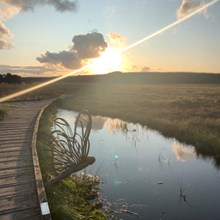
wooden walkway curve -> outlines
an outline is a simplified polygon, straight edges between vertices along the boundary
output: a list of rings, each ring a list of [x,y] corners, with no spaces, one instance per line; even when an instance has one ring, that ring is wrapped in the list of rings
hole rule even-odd
[[[36,186],[32,154],[32,149],[31,147],[34,128],[38,115],[41,109],[51,101],[48,100],[43,100],[39,101],[31,101],[19,102],[12,108],[8,111],[6,116],[3,121],[0,121],[0,220],[12,220],[29,219],[33,220],[41,219],[41,213]]]

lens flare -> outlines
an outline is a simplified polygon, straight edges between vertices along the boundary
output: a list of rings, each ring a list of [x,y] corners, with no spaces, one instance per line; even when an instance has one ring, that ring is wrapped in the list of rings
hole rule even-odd
[[[160,34],[183,22],[189,19],[195,15],[201,12],[220,1],[220,0],[214,0],[210,2],[206,4],[205,4],[194,11],[183,17],[168,25],[161,29],[134,43],[120,50],[119,53],[123,53],[137,46],[154,37],[155,37]],[[61,80],[75,74],[87,69],[91,68],[91,64],[90,64],[81,68],[69,73],[64,75],[48,81],[44,83],[34,86],[28,89],[23,90],[4,97],[2,98],[0,98],[0,103],[3,102],[7,101],[16,97],[23,95],[41,88]]]
[[[189,19],[195,15],[203,11],[209,7],[220,1],[218,0],[214,0],[202,6],[190,13],[172,23],[157,31],[142,39],[128,46],[120,51],[121,53],[125,52],[142,43],[164,32],[181,23]]]
[[[3,102],[4,102],[17,97],[28,93],[36,90],[46,86],[54,83],[68,77],[72,75],[80,72],[90,67],[88,64],[87,66],[85,66],[81,68],[69,73],[64,75],[48,81],[32,87],[18,92],[12,94],[4,97],[2,98],[0,98],[0,103]]]

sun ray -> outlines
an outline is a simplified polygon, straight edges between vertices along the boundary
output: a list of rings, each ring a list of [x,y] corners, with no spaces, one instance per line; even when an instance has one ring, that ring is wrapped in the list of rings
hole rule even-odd
[[[117,50],[110,47],[103,52],[102,52],[101,56],[97,58],[92,60],[90,67],[93,73],[98,74],[106,74],[109,72],[116,71],[121,69],[122,62],[121,53]]]
[[[126,52],[134,47],[135,47],[154,37],[155,37],[160,34],[183,22],[189,19],[199,13],[200,13],[213,5],[219,2],[220,0],[214,0],[210,2],[205,4],[194,11],[183,17],[177,20],[161,29],[134,43],[124,48],[119,51],[119,54]],[[0,98],[0,103],[3,102],[7,101],[13,98],[20,96],[38,89],[44,87],[53,83],[61,80],[75,74],[87,69],[90,69],[92,64],[91,63],[81,68],[69,73],[64,75],[48,81],[44,83],[38,85],[31,88],[20,91],[4,97],[2,98]]]

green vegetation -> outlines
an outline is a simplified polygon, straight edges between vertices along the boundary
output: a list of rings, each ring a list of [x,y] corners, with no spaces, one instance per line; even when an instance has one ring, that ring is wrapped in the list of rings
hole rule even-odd
[[[49,204],[51,210],[52,218],[55,219],[72,219],[101,220],[105,220],[106,218],[105,214],[97,208],[95,203],[91,203],[88,201],[95,199],[98,194],[98,187],[99,183],[98,179],[93,176],[84,175],[80,177],[81,176],[75,176],[71,178],[67,178],[61,181],[57,184],[51,185],[47,184],[47,183],[54,174],[54,171],[51,166],[51,153],[48,149],[47,141],[49,135],[53,120],[55,116],[57,107],[59,106],[59,100],[47,107],[42,116],[39,127],[38,134],[37,147],[41,168],[44,183],[46,183],[46,190]]]

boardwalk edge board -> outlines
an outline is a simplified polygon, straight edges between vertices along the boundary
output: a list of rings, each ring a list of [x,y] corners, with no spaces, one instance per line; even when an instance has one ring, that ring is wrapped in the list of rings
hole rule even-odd
[[[32,140],[32,144],[31,142],[32,147],[32,151],[34,170],[35,178],[37,191],[39,203],[41,211],[42,219],[47,220],[52,220],[48,203],[44,186],[40,167],[38,157],[36,146],[37,140],[37,135],[40,119],[44,111],[49,105],[51,102],[50,103],[43,107],[39,113],[36,120],[33,133]]]

